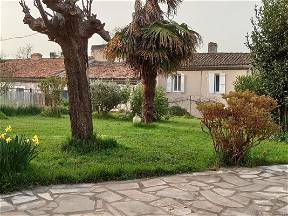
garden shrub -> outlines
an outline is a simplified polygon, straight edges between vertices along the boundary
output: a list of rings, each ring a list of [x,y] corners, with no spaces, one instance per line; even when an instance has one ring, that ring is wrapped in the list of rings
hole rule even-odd
[[[100,151],[109,149],[114,148],[118,146],[118,144],[116,140],[112,138],[101,137],[96,135],[97,134],[93,134],[89,140],[80,140],[72,138],[68,138],[63,144],[62,146],[62,150],[68,152],[74,152],[82,154],[84,154],[92,152],[98,152]]]
[[[169,108],[169,115],[174,116],[188,116],[190,115],[189,112],[188,113],[186,109],[179,106],[172,106],[170,107]]]
[[[260,77],[255,74],[251,75],[247,75],[239,76],[237,77],[235,82],[234,83],[234,87],[235,91],[239,92],[244,91],[249,91],[253,92],[258,95],[263,95],[264,92],[261,86],[261,81]]]
[[[42,116],[56,118],[60,118],[61,116],[61,112],[60,107],[56,109],[52,109],[51,107],[45,107],[41,113]]]
[[[33,160],[37,155],[37,147],[39,144],[39,138],[35,135],[32,139],[17,135],[13,137],[11,133],[12,129],[10,126],[6,128],[4,133],[0,134],[0,168],[2,177],[20,172],[27,168],[31,160]]]
[[[13,116],[30,115],[37,115],[41,113],[42,112],[42,108],[35,106],[21,106],[17,107],[11,106],[1,105],[0,108],[0,112],[2,112],[6,115],[9,116]]]
[[[97,81],[96,81],[91,84],[91,98],[93,110],[99,113],[101,112],[106,113],[110,112],[113,108],[116,108],[119,104],[123,104],[127,103],[130,94],[130,90],[126,90],[129,88],[126,86],[122,88],[121,87],[121,86],[113,82]]]
[[[227,103],[227,107],[223,103],[215,102],[199,102],[197,105],[198,110],[202,113],[202,123],[208,130],[212,138],[215,151],[218,153],[222,160],[226,165],[237,165],[241,164],[249,153],[250,149],[261,143],[261,141],[269,138],[278,131],[278,127],[273,120],[270,112],[276,108],[277,104],[275,100],[269,97],[263,96],[258,96],[254,93],[247,91],[243,92],[231,92],[223,97]]]
[[[155,109],[155,119],[158,120],[163,119],[167,119],[168,117],[169,111],[168,113],[169,107],[169,105],[168,100],[165,95],[165,91],[161,87],[157,87],[155,93],[154,103]],[[131,96],[130,102],[131,104],[131,110],[133,115],[137,114],[138,115],[142,117],[143,94],[143,87],[142,85],[138,85],[134,90]]]
[[[62,101],[62,96],[64,89],[66,85],[66,79],[60,77],[56,77],[52,76],[45,79],[41,81],[39,86],[45,97],[45,105],[48,107],[42,112],[43,116],[52,117],[59,117],[61,116],[60,105]]]
[[[0,111],[0,120],[8,119],[8,118],[4,113]]]

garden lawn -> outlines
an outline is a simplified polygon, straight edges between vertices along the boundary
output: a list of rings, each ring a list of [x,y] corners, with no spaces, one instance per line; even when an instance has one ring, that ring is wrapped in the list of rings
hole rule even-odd
[[[36,134],[40,136],[39,156],[32,161],[30,168],[23,173],[10,179],[1,180],[0,185],[0,191],[1,193],[24,188],[31,186],[64,183],[96,182],[110,180],[130,179],[135,178],[187,172],[201,171],[209,169],[217,168],[217,161],[213,152],[213,147],[209,136],[201,130],[200,123],[198,119],[176,118],[172,118],[168,121],[159,122],[147,127],[134,127],[131,122],[114,119],[94,119],[94,129],[99,135],[111,137],[115,138],[120,145],[115,148],[101,151],[96,153],[82,154],[62,152],[61,148],[62,144],[70,134],[70,125],[68,115],[59,119],[39,116],[32,116],[30,117],[10,117],[6,120],[0,120],[0,130],[4,129],[6,126],[11,125],[14,133],[23,134],[30,137]],[[259,146],[252,151],[249,166],[288,163],[288,144],[269,141]]]

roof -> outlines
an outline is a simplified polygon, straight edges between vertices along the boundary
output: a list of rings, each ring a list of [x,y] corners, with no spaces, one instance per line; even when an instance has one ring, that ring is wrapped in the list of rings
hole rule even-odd
[[[58,58],[60,59],[40,58],[42,59],[20,59],[6,60],[2,62],[1,63],[1,67],[9,66],[7,67],[12,68],[13,68],[13,73],[12,77],[15,78],[43,78],[56,75],[64,70],[64,63],[63,59]]]
[[[39,59],[35,60],[31,59],[21,59],[7,60],[0,63],[10,67],[8,68],[13,68],[13,73],[12,78],[19,80],[20,79],[25,80],[30,79],[42,79],[51,76],[65,76],[64,59],[62,58],[53,59],[49,58],[45,59]],[[131,79],[138,80],[137,76],[133,70],[127,65],[122,63],[98,62],[94,60],[89,60],[89,65],[88,74],[90,79],[96,79],[119,80],[124,80]]]
[[[100,62],[95,61],[89,64],[89,70],[88,74],[90,79],[125,79],[123,80],[130,79],[138,79],[137,75],[133,69],[126,64],[124,63],[101,62]]]
[[[250,55],[249,53],[194,53],[193,58],[188,64],[184,65],[182,69],[194,70],[213,69],[249,69],[250,67],[251,62]]]
[[[9,68],[13,68],[14,72],[12,77],[17,80],[22,79],[22,80],[33,79],[40,79],[45,78],[51,76],[65,76],[64,62],[63,58],[58,58],[54,59],[50,58],[42,58],[40,59],[22,59],[6,60],[1,63],[1,67],[6,64]],[[184,65],[181,70],[201,70],[246,69],[250,68],[250,53],[195,53],[192,60],[188,64]],[[90,79],[124,80],[130,79],[131,80],[139,80],[139,78],[133,70],[129,66],[124,63],[98,62],[91,59],[89,62],[89,69],[88,73]]]

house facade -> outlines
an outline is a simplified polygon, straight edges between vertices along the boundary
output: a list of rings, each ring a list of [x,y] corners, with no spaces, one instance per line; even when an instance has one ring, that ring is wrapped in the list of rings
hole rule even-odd
[[[217,43],[209,43],[208,48],[208,53],[195,53],[192,60],[174,74],[169,76],[157,76],[157,85],[163,87],[166,91],[167,96],[171,105],[178,105],[184,108],[194,116],[199,116],[199,112],[196,108],[196,101],[203,100],[201,101],[214,100],[223,102],[222,95],[234,90],[234,83],[237,77],[249,74],[251,69],[250,62],[250,55],[247,53],[217,53]]]

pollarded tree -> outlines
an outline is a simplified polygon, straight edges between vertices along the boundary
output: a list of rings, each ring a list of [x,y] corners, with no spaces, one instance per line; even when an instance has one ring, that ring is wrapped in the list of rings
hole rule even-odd
[[[93,132],[92,117],[92,110],[89,86],[87,75],[88,59],[88,54],[87,50],[88,46],[88,39],[95,33],[101,36],[104,40],[109,41],[110,37],[108,32],[104,30],[105,24],[101,22],[91,10],[91,7],[93,0],[82,0],[82,5],[75,4],[79,1],[77,0],[41,0],[34,0],[34,4],[40,13],[41,17],[36,19],[30,14],[30,10],[27,6],[24,0],[19,1],[25,15],[23,22],[29,26],[34,31],[47,35],[50,41],[53,41],[57,43],[61,46],[64,58],[65,67],[67,78],[70,113],[70,117],[72,133],[73,138],[86,140],[90,138]],[[42,2],[46,5],[49,11],[44,9]]]
[[[200,35],[196,32],[192,30],[185,24],[179,24],[169,19],[169,15],[175,14],[178,6],[182,0],[146,0],[145,5],[142,5],[141,0],[135,0],[135,11],[133,15],[133,19],[131,23],[120,31],[119,30],[108,44],[106,50],[107,57],[111,59],[119,58],[124,60],[136,70],[141,76],[144,88],[144,93],[143,114],[145,123],[149,123],[155,120],[155,111],[154,102],[156,82],[156,78],[158,74],[162,74],[166,75],[175,72],[186,61],[190,59],[201,41]],[[166,14],[160,7],[159,3],[166,3],[168,10],[167,12],[168,18],[164,19]]]

